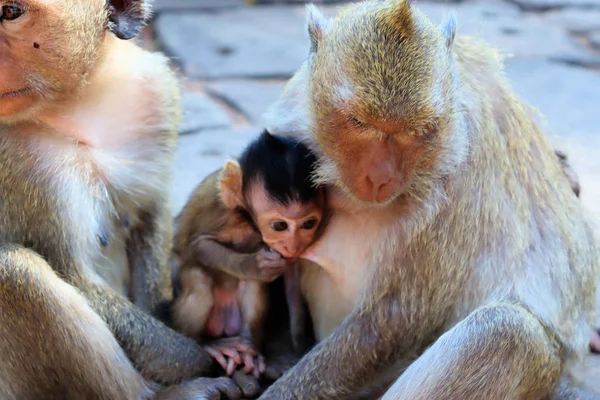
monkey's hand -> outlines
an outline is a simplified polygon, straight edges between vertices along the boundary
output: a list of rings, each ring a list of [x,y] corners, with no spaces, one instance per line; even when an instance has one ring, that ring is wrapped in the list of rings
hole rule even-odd
[[[194,399],[219,400],[224,394],[228,400],[235,400],[240,399],[242,394],[234,381],[228,378],[222,377],[218,378],[199,378],[170,387],[158,393],[155,399],[160,400],[190,400]]]
[[[207,351],[223,368],[228,376],[232,376],[239,365],[244,365],[243,371],[246,375],[251,373],[258,378],[266,369],[264,358],[259,353],[255,346],[248,340],[242,337],[232,337],[230,338],[218,339],[204,346]]]
[[[359,304],[333,332],[309,351],[297,364],[279,379],[261,396],[259,400],[291,400],[301,398],[316,400],[336,398],[348,398],[376,379],[378,373],[382,371],[385,365],[389,365],[402,357],[410,346],[415,346],[409,337],[411,323],[398,311],[400,307],[393,290],[391,294],[378,297],[369,297]],[[379,294],[383,292],[378,287],[371,292]]]
[[[286,259],[273,249],[267,248],[263,248],[256,253],[256,261],[258,280],[265,282],[271,282],[286,272],[288,268],[292,266],[294,262]]]

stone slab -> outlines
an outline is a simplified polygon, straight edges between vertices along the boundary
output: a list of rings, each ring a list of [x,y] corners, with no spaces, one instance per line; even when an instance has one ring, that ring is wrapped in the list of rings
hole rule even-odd
[[[538,17],[547,23],[557,26],[570,32],[579,33],[583,33],[600,29],[600,9],[596,10],[586,10],[569,8],[550,12],[541,15]]]
[[[227,112],[218,104],[211,99],[206,93],[198,92],[184,92],[182,97],[183,119],[180,129],[180,134],[187,134],[201,130],[206,129],[226,128],[232,124],[232,120]]]
[[[250,127],[249,128],[224,130],[213,130],[184,136],[180,136],[174,158],[174,174],[172,186],[172,201],[171,208],[174,214],[178,213],[186,202],[193,189],[208,175],[223,166],[227,159],[237,157],[249,142],[261,132],[258,128]]]
[[[154,9],[155,13],[160,13],[166,11],[176,11],[199,10],[244,6],[244,0],[155,0],[154,5]]]
[[[518,5],[522,9],[528,11],[545,11],[555,9],[559,9],[571,7],[586,8],[600,8],[600,2],[597,0],[510,0]]]
[[[277,6],[236,8],[208,13],[199,12],[182,14],[172,13],[161,13],[155,21],[157,38],[163,49],[180,63],[186,75],[193,78],[205,79],[247,77],[284,77],[291,76],[308,54],[309,44],[303,8]]]
[[[600,126],[597,115],[600,102],[600,76],[597,72],[543,60],[537,60],[514,58],[506,60],[506,73],[516,92],[523,98],[540,110],[547,118],[550,131],[560,136],[567,137],[600,136]]]
[[[285,85],[285,81],[239,80],[232,80],[230,81],[220,81],[212,82],[207,84],[207,90],[212,94],[222,98],[241,112],[253,122],[260,125],[263,123],[262,116],[266,110],[281,94]]]
[[[424,11],[433,22],[440,23],[450,11],[454,11],[457,22],[457,35],[463,35],[474,36],[488,43],[505,54],[521,57],[544,57],[565,58],[571,60],[585,60],[591,57],[587,48],[574,40],[560,25],[549,24],[537,14],[522,14],[517,7],[509,3],[478,1],[455,4],[444,4],[425,2],[420,2],[415,5]]]
[[[589,37],[590,43],[592,47],[598,50],[600,50],[600,29],[598,29],[598,30],[590,34]]]

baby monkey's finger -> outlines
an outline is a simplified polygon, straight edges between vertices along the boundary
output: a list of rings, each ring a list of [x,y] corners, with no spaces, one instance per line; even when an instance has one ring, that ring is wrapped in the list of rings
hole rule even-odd
[[[213,348],[209,347],[205,348],[209,354],[216,360],[221,367],[225,370],[227,369],[228,362],[227,361],[221,352]]]
[[[244,352],[243,357],[244,363],[245,365],[243,369],[243,372],[247,374],[253,371],[255,366],[253,358],[250,354]]]
[[[234,348],[224,348],[226,349],[222,349],[222,353],[227,356],[231,358],[237,365],[242,364],[242,358],[239,352]]]
[[[233,359],[230,358],[228,361],[228,366],[227,364],[226,372],[227,376],[232,376],[234,373],[236,368],[236,364]]]
[[[266,364],[265,360],[263,356],[259,354],[257,358],[258,370],[259,373],[262,374],[265,372],[266,368]]]

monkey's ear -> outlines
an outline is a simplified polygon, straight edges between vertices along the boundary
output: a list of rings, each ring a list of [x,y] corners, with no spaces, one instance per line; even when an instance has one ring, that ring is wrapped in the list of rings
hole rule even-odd
[[[226,207],[232,209],[241,206],[243,207],[242,182],[242,172],[239,163],[234,160],[228,160],[222,170],[219,183],[222,200]]]
[[[314,53],[317,51],[319,43],[321,40],[329,22],[328,18],[323,15],[319,9],[312,4],[308,4],[306,7],[307,13],[307,19],[308,31],[311,43],[310,53]]]
[[[446,20],[442,25],[441,30],[446,42],[447,47],[451,47],[454,41],[456,32],[456,21],[455,14],[451,12],[448,16]]]
[[[393,20],[392,24],[398,28],[401,32],[409,33],[413,31],[415,24],[413,16],[412,4],[412,0],[398,0],[394,5],[393,13],[389,16],[393,16]]]
[[[109,12],[109,18],[108,29],[112,32],[119,38],[125,40],[133,39],[139,33],[149,18],[151,13],[151,0],[107,0]]]

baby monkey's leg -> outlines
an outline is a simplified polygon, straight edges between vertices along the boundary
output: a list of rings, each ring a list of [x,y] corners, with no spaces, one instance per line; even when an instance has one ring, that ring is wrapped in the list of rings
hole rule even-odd
[[[210,276],[199,267],[182,266],[179,277],[179,282],[181,290],[179,295],[175,300],[173,306],[173,323],[176,329],[189,337],[199,337],[204,331],[211,311],[214,305],[214,300],[212,292],[213,281]]]

